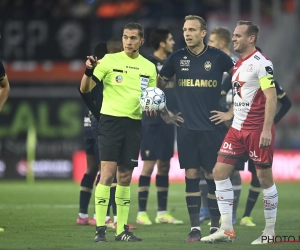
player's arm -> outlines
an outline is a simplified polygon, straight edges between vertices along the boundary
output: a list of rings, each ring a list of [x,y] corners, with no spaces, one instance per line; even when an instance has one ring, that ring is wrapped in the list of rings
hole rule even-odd
[[[170,79],[163,77],[159,75],[157,77],[157,81],[156,86],[162,90],[164,90],[167,84]]]
[[[226,75],[223,81],[222,80],[221,90],[221,94],[222,96],[226,96],[228,92],[232,89],[232,76],[230,75]]]
[[[174,64],[173,59],[173,55],[175,54],[172,54],[166,61],[163,66],[157,78],[157,87],[163,90],[166,86],[168,82],[175,74]],[[174,115],[174,114],[167,109],[166,105],[164,109],[160,111],[160,115],[164,121],[168,124],[173,124],[177,126],[179,126],[178,122],[184,123],[184,119],[180,116],[180,112]]]
[[[288,112],[292,105],[290,100],[284,91],[280,86],[277,81],[274,81],[276,89],[277,96],[277,100],[281,103],[281,106],[279,110],[276,114],[274,119],[274,123],[277,124],[287,112]]]
[[[3,65],[1,61],[0,63],[0,111],[1,111],[4,104],[8,98],[10,91],[10,87],[7,75],[6,75],[4,66]]]
[[[274,121],[274,119],[276,111],[277,99],[275,85],[273,77],[273,67],[271,64],[270,66],[266,66],[263,70],[260,69],[259,73],[259,82],[262,90],[266,98],[265,109],[265,114],[263,128],[260,138],[259,146],[260,148],[264,148],[268,147],[271,143],[272,139],[272,135],[271,131]],[[264,76],[260,77],[262,74]]]
[[[233,109],[233,104],[227,112],[223,112],[215,110],[212,110],[211,112],[213,115],[209,119],[217,125],[223,122],[229,121],[233,119],[234,114]]]
[[[230,68],[227,72],[231,77],[233,74],[233,68],[234,67]]]
[[[167,106],[166,106],[160,111],[160,115],[164,121],[168,124],[173,124],[177,126],[179,126],[178,122],[184,123],[184,119],[180,116],[181,112],[180,112],[175,115],[167,109]],[[167,84],[167,82],[171,79],[169,78],[163,77],[159,75],[158,74],[157,81],[157,87],[163,90]]]
[[[162,90],[165,88],[168,82],[175,74],[174,64],[173,60],[174,58],[174,54],[173,54],[169,56],[163,65],[157,77],[157,79],[156,86]]]
[[[97,65],[97,58],[93,56],[87,56],[86,65],[86,69],[81,81],[80,87],[80,91],[83,93],[87,93],[89,92],[95,87],[96,83],[92,80],[92,75],[93,77],[94,70]]]

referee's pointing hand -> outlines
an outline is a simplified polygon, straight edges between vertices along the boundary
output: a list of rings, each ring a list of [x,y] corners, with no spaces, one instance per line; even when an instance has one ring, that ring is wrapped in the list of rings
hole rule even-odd
[[[86,67],[86,68],[91,69],[95,68],[97,65],[97,57],[92,55],[91,56],[87,56]]]

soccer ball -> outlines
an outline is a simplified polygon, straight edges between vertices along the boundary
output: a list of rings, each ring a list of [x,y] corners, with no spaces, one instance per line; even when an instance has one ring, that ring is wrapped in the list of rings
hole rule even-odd
[[[156,87],[147,87],[142,93],[140,97],[140,103],[142,110],[143,111],[147,110],[152,111],[161,111],[166,105],[166,100],[165,93],[160,89]]]

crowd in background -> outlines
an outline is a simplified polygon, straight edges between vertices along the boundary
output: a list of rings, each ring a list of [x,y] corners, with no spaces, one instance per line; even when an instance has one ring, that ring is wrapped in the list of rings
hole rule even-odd
[[[19,19],[30,18],[76,18],[121,18],[129,15],[137,17],[150,17],[182,16],[196,12],[198,15],[203,16],[212,11],[223,12],[229,10],[229,6],[230,0],[145,0],[0,0],[0,16],[3,18]],[[260,0],[260,8],[261,14],[265,16],[271,15],[271,0]],[[293,0],[280,0],[282,8],[286,11],[290,12],[294,11]],[[242,13],[248,12],[251,7],[251,1],[240,1],[240,8]]]

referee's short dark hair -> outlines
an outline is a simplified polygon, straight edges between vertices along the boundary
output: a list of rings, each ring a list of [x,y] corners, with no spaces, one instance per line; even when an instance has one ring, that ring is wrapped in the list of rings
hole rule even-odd
[[[167,39],[169,34],[170,34],[170,31],[167,29],[157,28],[159,29],[155,29],[151,32],[149,40],[150,41],[150,45],[156,50],[159,48],[160,44],[160,42],[166,42]]]
[[[132,22],[127,24],[126,24],[123,29],[123,30],[127,29],[132,30],[136,30],[134,29],[138,30],[139,36],[142,38],[144,38],[144,31],[143,27],[138,23]]]

